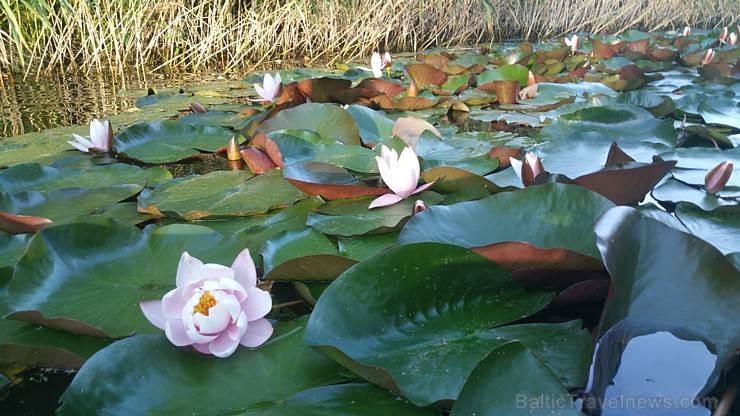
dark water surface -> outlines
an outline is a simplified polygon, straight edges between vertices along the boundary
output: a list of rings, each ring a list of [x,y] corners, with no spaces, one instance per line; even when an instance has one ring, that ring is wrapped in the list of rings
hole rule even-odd
[[[88,76],[60,72],[38,78],[32,75],[24,79],[22,75],[15,76],[4,74],[0,78],[0,138],[9,137],[56,127],[89,123],[91,119],[116,114],[134,106],[135,99],[145,95],[148,88],[159,90],[170,88],[180,88],[213,82],[223,78],[213,74],[142,74],[133,73],[117,78],[95,74]]]

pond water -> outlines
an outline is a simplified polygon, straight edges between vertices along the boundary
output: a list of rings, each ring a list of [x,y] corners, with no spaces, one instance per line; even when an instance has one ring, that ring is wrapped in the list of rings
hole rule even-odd
[[[20,135],[55,127],[89,123],[91,119],[117,114],[133,106],[136,99],[145,95],[148,88],[161,89],[199,85],[225,79],[217,74],[145,74],[133,72],[117,78],[100,74],[88,76],[57,72],[43,77],[28,76],[25,80],[22,75],[4,77],[0,78],[0,138]]]

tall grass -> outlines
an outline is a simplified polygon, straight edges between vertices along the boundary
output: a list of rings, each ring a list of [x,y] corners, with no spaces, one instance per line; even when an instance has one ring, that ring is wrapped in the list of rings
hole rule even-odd
[[[38,73],[54,69],[122,72],[133,67],[139,70],[175,69],[221,71],[237,71],[286,61],[327,62],[364,56],[373,50],[416,51],[433,45],[446,46],[512,39],[540,40],[573,31],[597,32],[603,30],[613,33],[632,28],[650,30],[675,29],[683,26],[706,27],[734,24],[740,12],[739,0],[686,1],[682,0],[587,0],[568,2],[551,0],[0,0],[0,66],[8,70]]]

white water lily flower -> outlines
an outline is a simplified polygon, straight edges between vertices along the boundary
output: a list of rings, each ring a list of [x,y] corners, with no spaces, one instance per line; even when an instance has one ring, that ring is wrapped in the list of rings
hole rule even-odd
[[[81,151],[86,153],[90,152],[101,153],[109,152],[111,148],[113,137],[113,133],[111,125],[108,120],[101,122],[97,119],[93,119],[90,123],[90,140],[76,134],[71,134],[76,141],[66,141],[71,145]]]
[[[691,30],[689,26],[685,26],[683,30],[683,36],[686,37],[690,36]]]
[[[381,177],[385,183],[393,192],[388,194],[382,195],[371,202],[369,209],[388,206],[392,205],[412,195],[417,194],[432,186],[434,182],[428,183],[417,187],[420,176],[420,167],[418,159],[411,147],[406,147],[399,156],[395,150],[382,145],[380,157],[376,156],[376,159]]]
[[[252,100],[252,101],[256,101],[267,102],[273,103],[278,96],[281,90],[282,85],[282,81],[279,73],[276,73],[274,77],[267,72],[264,77],[263,85],[255,84],[254,85],[255,90],[261,98]]]
[[[362,67],[358,67],[358,69],[366,71],[372,72],[375,78],[380,78],[382,75],[382,68],[390,67],[392,60],[390,55],[387,51],[384,56],[381,58],[380,54],[377,51],[372,53],[371,60],[371,68]]]
[[[571,47],[571,51],[575,54],[579,44],[579,38],[575,33],[570,39],[566,37],[565,36],[564,41],[566,45]]]

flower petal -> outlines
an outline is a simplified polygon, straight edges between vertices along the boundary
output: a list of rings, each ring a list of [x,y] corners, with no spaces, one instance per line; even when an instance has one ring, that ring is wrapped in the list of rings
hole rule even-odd
[[[523,162],[519,160],[512,157],[509,158],[509,159],[511,167],[519,178],[521,181],[522,177],[522,168]]]
[[[80,151],[88,153],[90,148],[91,147],[86,147],[82,144],[79,143],[75,141],[67,141],[67,143],[71,145]]]
[[[404,198],[398,195],[389,193],[390,194],[385,194],[379,197],[372,201],[368,208],[369,209],[380,207],[384,207],[396,204],[397,203],[404,199]]]
[[[180,320],[168,320],[165,327],[165,333],[167,337],[174,345],[179,346],[184,346],[193,344],[193,340],[191,338],[188,334],[185,328]]]
[[[273,327],[269,320],[262,318],[257,320],[249,322],[247,330],[241,338],[240,344],[249,347],[256,347],[267,341],[273,333]]]
[[[247,300],[241,304],[242,311],[246,314],[248,321],[253,321],[263,317],[272,310],[272,299],[269,293],[255,287],[247,289],[248,295]]]
[[[189,299],[184,297],[184,291],[178,289],[174,289],[166,294],[161,301],[161,308],[163,315],[166,319],[180,319],[182,311]]]
[[[217,357],[225,358],[233,354],[239,344],[239,341],[231,339],[226,332],[222,332],[217,338],[208,344],[208,349],[210,353]]]
[[[178,267],[176,277],[176,287],[183,287],[191,283],[201,280],[198,273],[203,264],[200,260],[191,256],[186,252],[183,252]]]
[[[412,195],[414,195],[424,191],[425,190],[429,188],[435,184],[436,180],[435,181],[422,185],[415,189],[411,194]]]
[[[212,335],[218,334],[226,330],[231,321],[231,315],[229,312],[228,308],[220,304],[216,304],[208,309],[208,315],[202,317],[200,324],[200,333]],[[193,318],[200,314],[196,313]]]
[[[166,319],[163,313],[162,301],[156,300],[149,301],[144,301],[140,302],[140,307],[146,318],[155,326],[160,329],[165,329]]]
[[[245,288],[255,287],[257,282],[257,278],[255,266],[250,254],[249,249],[244,249],[238,255],[231,266],[234,272],[234,279],[238,282]]]
[[[372,55],[371,60],[371,67],[374,77],[379,78],[382,76],[382,60],[379,53],[375,51]]]

